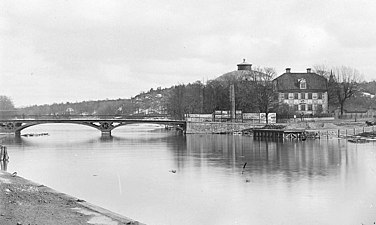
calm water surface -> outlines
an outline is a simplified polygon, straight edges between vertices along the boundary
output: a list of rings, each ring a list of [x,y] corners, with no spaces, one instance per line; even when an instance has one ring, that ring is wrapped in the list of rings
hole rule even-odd
[[[250,137],[217,135],[193,135],[181,136],[173,132],[151,126],[131,126],[119,128],[113,131],[113,139],[102,139],[98,130],[77,125],[41,125],[25,129],[22,133],[33,133],[48,132],[49,136],[13,138],[2,139],[2,143],[8,146],[10,161],[7,167],[8,172],[16,171],[21,176],[45,185],[150,225],[233,224],[300,224],[373,224],[376,220],[376,143],[355,144],[340,140],[321,140],[298,142],[255,141]],[[243,172],[242,167],[247,163]]]

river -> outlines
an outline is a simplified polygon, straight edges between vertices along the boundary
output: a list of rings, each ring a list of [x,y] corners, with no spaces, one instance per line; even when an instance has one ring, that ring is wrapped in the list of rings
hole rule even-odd
[[[243,136],[209,135],[182,135],[151,125],[131,125],[114,129],[112,138],[101,138],[100,131],[78,125],[57,124],[53,125],[40,125],[23,130],[22,134],[48,132],[49,136],[27,137],[1,139],[2,144],[7,146],[10,160],[6,168],[8,172],[18,171],[18,175],[110,210],[150,225],[233,224],[256,224],[260,225],[281,224],[297,225],[308,224],[322,225],[327,224],[374,224],[376,220],[376,143],[356,144],[336,139],[307,140],[303,142],[293,141],[260,141]]]

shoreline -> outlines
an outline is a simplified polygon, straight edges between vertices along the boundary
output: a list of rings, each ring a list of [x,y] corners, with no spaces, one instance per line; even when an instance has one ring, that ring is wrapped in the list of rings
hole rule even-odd
[[[53,189],[18,176],[0,170],[0,224],[19,224],[23,225],[28,224],[57,224],[66,225],[75,224],[79,225],[88,224],[119,225],[127,224],[132,225],[142,225],[142,223],[110,211],[64,193],[59,192]]]

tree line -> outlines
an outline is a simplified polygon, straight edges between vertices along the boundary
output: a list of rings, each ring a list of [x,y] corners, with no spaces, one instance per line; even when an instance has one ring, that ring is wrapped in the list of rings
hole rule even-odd
[[[178,119],[184,119],[184,114],[210,114],[217,110],[230,111],[230,86],[233,85],[235,90],[235,106],[237,110],[241,110],[244,112],[263,112],[268,113],[279,110],[277,102],[278,104],[277,94],[274,89],[273,80],[276,75],[274,68],[264,67],[266,68],[256,68],[253,72],[257,76],[229,76],[218,79],[211,80],[204,84],[199,81],[185,85],[183,84],[173,86],[168,94],[166,107],[168,114],[169,114]]]

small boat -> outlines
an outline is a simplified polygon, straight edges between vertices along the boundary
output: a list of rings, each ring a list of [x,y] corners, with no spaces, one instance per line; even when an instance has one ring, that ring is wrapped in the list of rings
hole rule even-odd
[[[349,139],[348,142],[355,143],[365,143],[370,142],[368,140],[360,138],[352,138],[354,139]]]

